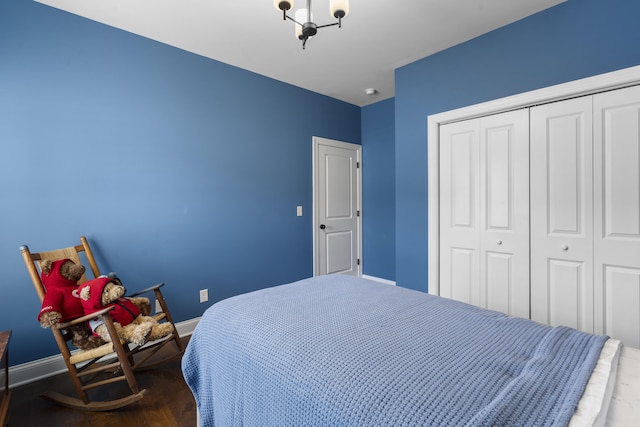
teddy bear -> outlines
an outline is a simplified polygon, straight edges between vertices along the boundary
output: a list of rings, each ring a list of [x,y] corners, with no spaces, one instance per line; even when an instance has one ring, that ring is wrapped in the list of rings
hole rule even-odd
[[[84,316],[84,310],[78,292],[78,282],[85,272],[85,267],[81,264],[77,264],[69,259],[54,260],[42,260],[40,264],[41,272],[41,279],[46,291],[38,317],[38,321],[43,328],[50,328],[59,323],[69,321]],[[80,349],[87,350],[99,347],[106,342],[93,334],[86,322],[66,328],[71,335],[73,345]]]
[[[114,306],[110,313],[114,322],[119,338],[125,342],[140,346],[149,341],[153,341],[164,337],[172,333],[174,329],[170,322],[159,323],[152,317],[148,316],[150,309],[150,303],[148,299],[143,297],[133,298],[124,297],[125,288],[117,278],[102,276],[95,279],[89,280],[79,287],[80,298],[85,314],[90,314],[107,307]],[[89,322],[93,332],[106,341],[112,341],[106,327],[101,318]]]

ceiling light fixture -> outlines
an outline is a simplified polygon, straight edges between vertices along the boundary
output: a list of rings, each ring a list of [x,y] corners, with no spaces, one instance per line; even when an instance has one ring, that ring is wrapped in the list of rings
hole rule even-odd
[[[297,38],[303,42],[301,46],[305,49],[307,40],[317,34],[317,29],[337,25],[341,29],[341,21],[349,12],[349,4],[348,0],[330,0],[330,12],[332,16],[338,19],[338,22],[324,25],[317,25],[312,21],[311,4],[311,0],[306,1],[307,4],[306,9],[299,9],[295,14],[295,19],[290,17],[286,12],[293,8],[294,0],[274,0],[274,5],[277,10],[281,10],[283,14],[283,20],[289,19],[295,23],[295,34]]]

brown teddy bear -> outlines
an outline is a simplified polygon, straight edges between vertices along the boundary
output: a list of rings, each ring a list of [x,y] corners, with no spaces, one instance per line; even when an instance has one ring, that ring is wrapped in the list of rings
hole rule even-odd
[[[125,288],[117,278],[103,276],[86,282],[79,287],[80,297],[85,314],[90,314],[109,306],[114,307],[110,312],[120,339],[138,346],[142,345],[149,341],[160,339],[172,333],[174,326],[170,323],[159,323],[153,318],[149,316],[150,310],[150,303],[148,299],[143,297],[135,298],[124,298]],[[106,341],[111,341],[106,327],[100,318],[90,322],[91,327],[96,334]]]
[[[80,264],[75,264],[71,259],[63,259],[58,261],[44,260],[40,262],[41,274],[41,279],[46,291],[38,318],[40,325],[44,328],[50,328],[61,322],[66,322],[84,316],[84,310],[78,292],[78,282],[85,272],[85,267]],[[67,330],[72,336],[72,344],[78,348],[85,350],[96,348],[102,345],[106,342],[92,333],[87,323],[70,326]]]

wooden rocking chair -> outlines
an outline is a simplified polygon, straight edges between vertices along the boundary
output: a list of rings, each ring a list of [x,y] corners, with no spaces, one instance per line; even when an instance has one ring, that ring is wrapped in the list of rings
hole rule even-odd
[[[130,296],[140,295],[147,292],[153,292],[162,310],[152,316],[158,321],[171,322],[174,327],[174,333],[160,340],[140,346],[122,343],[118,337],[114,323],[109,313],[110,308],[64,323],[59,324],[51,328],[79,397],[79,399],[56,392],[47,392],[41,396],[65,407],[89,411],[108,411],[128,405],[142,398],[147,389],[139,389],[134,373],[138,370],[151,368],[182,357],[184,346],[177,331],[160,288],[165,284],[161,283]],[[75,262],[84,264],[80,258],[82,252],[95,278],[101,275],[86,237],[82,236],[79,245],[45,252],[32,253],[26,245],[19,247],[39,298],[42,303],[46,292],[40,276],[40,261],[47,259],[53,261],[69,258]],[[73,349],[70,343],[71,335],[67,330],[71,326],[86,322],[101,316],[113,341],[94,349],[88,350]],[[131,392],[127,396],[113,400],[97,401],[89,399],[88,390],[119,381],[126,381]],[[165,346],[177,347],[168,356],[164,352],[154,359],[150,358]],[[87,280],[83,275],[78,284]]]

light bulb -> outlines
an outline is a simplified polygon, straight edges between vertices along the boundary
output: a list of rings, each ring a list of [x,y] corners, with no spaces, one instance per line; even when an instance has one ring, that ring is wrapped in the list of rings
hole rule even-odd
[[[274,0],[274,6],[277,10],[284,11],[292,9],[294,4],[294,0]]]
[[[348,15],[349,11],[349,4],[348,0],[330,0],[330,14],[336,18],[342,18]]]
[[[295,16],[295,21],[301,23],[299,24],[304,24],[311,21],[313,18],[312,14],[310,21],[307,21],[308,16],[307,15],[307,9],[298,9],[295,13],[294,18]],[[295,37],[299,39],[302,34],[302,25],[296,24],[294,25],[295,29]]]

